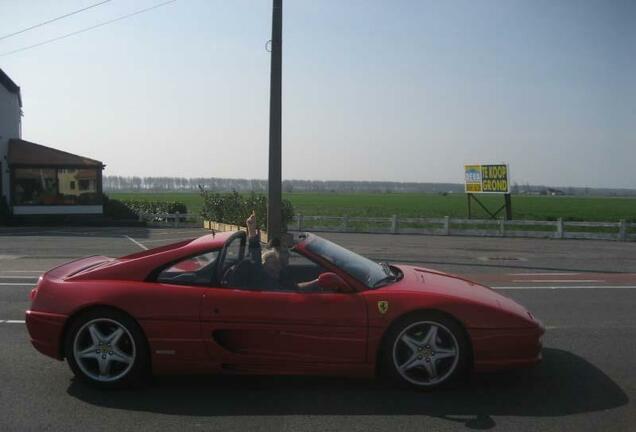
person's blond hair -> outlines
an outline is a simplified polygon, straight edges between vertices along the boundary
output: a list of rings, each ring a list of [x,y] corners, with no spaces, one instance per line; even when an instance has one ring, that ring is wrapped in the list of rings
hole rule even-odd
[[[277,249],[273,248],[268,249],[262,253],[262,261],[263,267],[267,273],[274,277],[278,277],[280,273],[281,269],[281,263],[280,254]]]

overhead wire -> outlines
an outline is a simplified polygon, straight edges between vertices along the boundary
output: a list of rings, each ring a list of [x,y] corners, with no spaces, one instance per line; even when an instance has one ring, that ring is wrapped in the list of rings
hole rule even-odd
[[[175,2],[178,0],[170,0],[133,12],[86,28],[69,33],[50,39],[38,43],[2,53],[0,53],[0,57],[6,56],[31,49],[52,43],[73,36],[98,28],[138,15]]]
[[[104,4],[109,2],[112,0],[105,0],[98,3],[90,5],[81,9],[76,10],[52,19],[39,23],[15,32],[2,36],[0,36],[0,40],[3,40],[26,32],[34,29],[54,22],[74,15],[78,14],[82,12]]]

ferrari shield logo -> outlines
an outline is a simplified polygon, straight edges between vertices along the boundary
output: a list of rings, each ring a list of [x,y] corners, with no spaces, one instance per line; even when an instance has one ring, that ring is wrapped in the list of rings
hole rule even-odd
[[[385,314],[388,311],[389,307],[389,302],[384,300],[377,302],[378,309],[381,314]]]

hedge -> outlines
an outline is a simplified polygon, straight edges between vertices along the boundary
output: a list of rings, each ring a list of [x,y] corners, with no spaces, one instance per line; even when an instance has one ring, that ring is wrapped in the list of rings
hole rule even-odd
[[[201,188],[201,194],[203,201],[203,206],[201,212],[202,219],[213,221],[243,226],[245,225],[245,221],[252,211],[256,211],[256,221],[258,227],[267,227],[267,199],[265,195],[253,193],[247,194],[240,194],[235,191],[230,193],[219,193],[207,191]],[[282,200],[282,225],[284,230],[292,220],[294,215],[294,210],[291,202],[287,200]]]
[[[122,220],[126,220],[137,219],[138,215],[132,210],[122,202],[118,200],[112,199],[105,195],[103,195],[103,209],[104,215],[113,219]]]
[[[10,209],[4,197],[0,196],[0,225],[3,225],[8,223],[10,219],[11,213],[10,214]]]
[[[118,200],[109,198],[107,195],[103,195],[104,215],[108,216],[114,219],[138,219],[140,213],[149,214],[173,214],[177,212],[183,215],[187,214],[187,206],[183,203],[179,202],[163,201],[129,200]]]
[[[187,214],[187,207],[183,202],[169,201],[157,201],[135,200],[121,200],[122,203],[137,215],[141,213],[148,214],[160,214],[164,213],[173,214],[178,212],[183,215]]]

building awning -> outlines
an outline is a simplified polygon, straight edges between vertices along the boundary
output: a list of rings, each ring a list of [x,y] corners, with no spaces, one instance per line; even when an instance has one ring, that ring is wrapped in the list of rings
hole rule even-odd
[[[70,167],[87,168],[91,167],[103,169],[105,165],[99,161],[59,150],[19,139],[11,139],[8,143],[8,151],[7,160],[9,165],[57,167]]]

